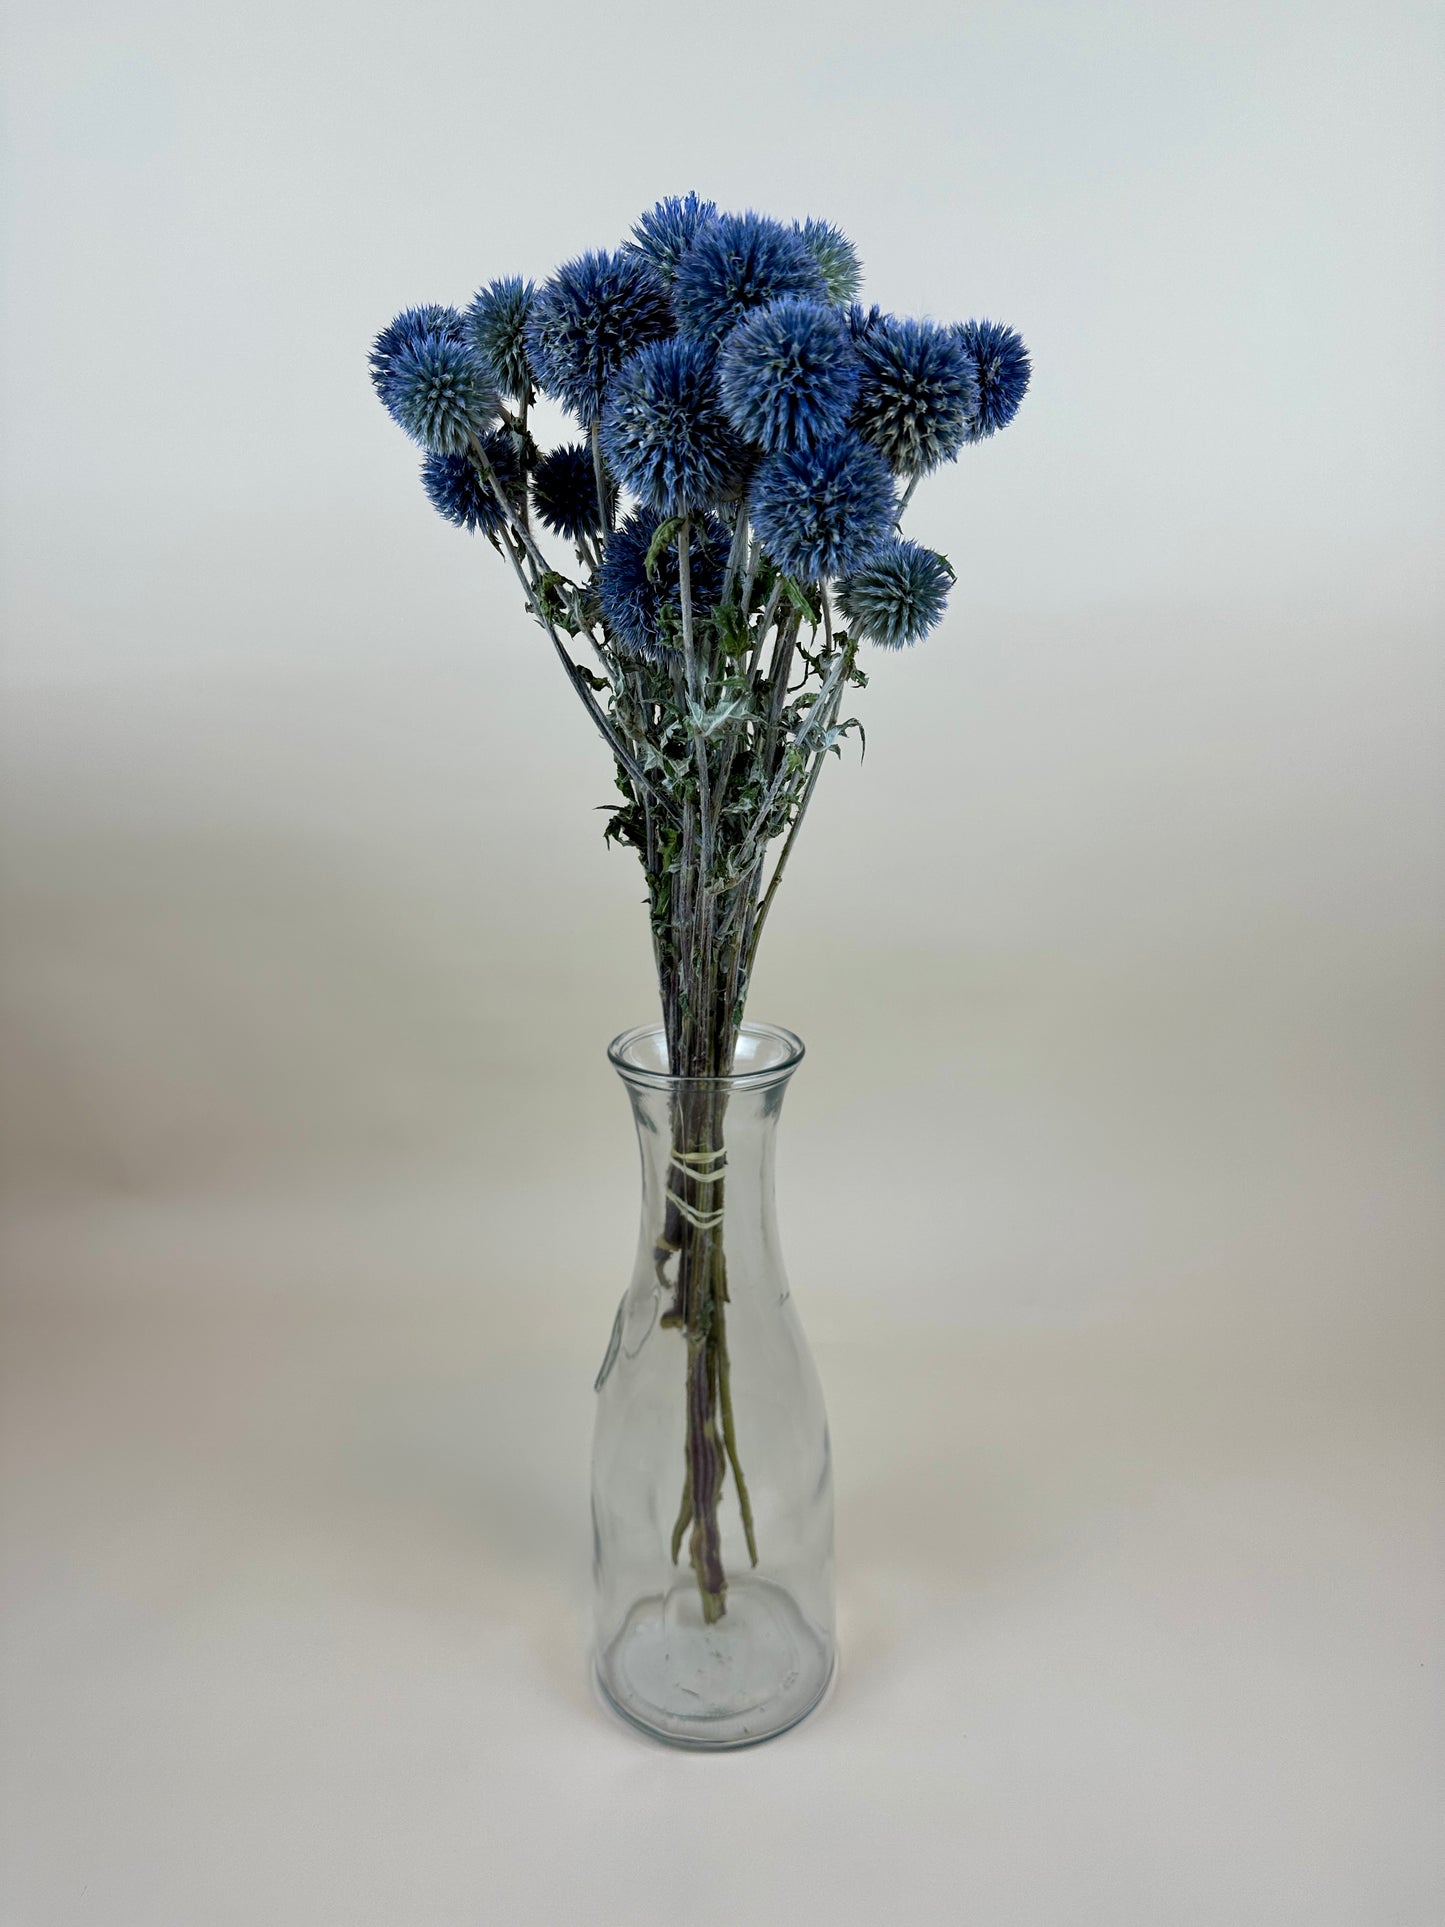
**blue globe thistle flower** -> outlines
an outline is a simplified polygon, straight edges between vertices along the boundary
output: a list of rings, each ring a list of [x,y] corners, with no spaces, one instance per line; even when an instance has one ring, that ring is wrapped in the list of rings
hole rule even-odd
[[[540,459],[533,474],[533,499],[538,515],[545,527],[571,542],[600,531],[595,468],[591,450],[585,443],[559,446]]]
[[[935,626],[943,613],[955,574],[944,557],[910,540],[899,539],[879,550],[868,562],[845,577],[838,585],[839,608],[851,631],[879,646],[896,649],[919,640]]]
[[[634,238],[627,248],[645,256],[667,283],[674,279],[678,265],[702,227],[717,216],[716,203],[702,200],[691,191],[686,197],[672,197],[659,201],[651,211],[642,215],[631,230]]]
[[[851,338],[856,342],[867,337],[888,318],[876,303],[866,310],[859,302],[852,302],[846,310],[846,319]]]
[[[668,516],[686,513],[709,504],[736,487],[747,458],[747,451],[723,412],[712,354],[701,342],[677,338],[647,345],[629,359],[612,384],[602,422],[602,447],[619,480],[648,505]]]
[[[597,585],[603,616],[615,644],[624,652],[661,662],[676,653],[681,633],[681,603],[679,568],[675,543],[660,553],[650,577],[645,566],[648,550],[663,518],[653,509],[643,508],[626,520],[607,539]],[[706,516],[693,525],[689,553],[693,612],[696,620],[704,619],[719,602],[731,537],[727,529],[716,517]]]
[[[536,385],[525,347],[525,331],[535,297],[534,284],[517,277],[496,279],[476,294],[465,315],[467,336],[479,359],[503,392],[521,401]]]
[[[730,421],[742,433],[769,450],[808,447],[836,438],[845,428],[860,385],[860,365],[845,319],[833,308],[795,297],[786,297],[750,314],[727,335],[717,364],[722,405]]]
[[[828,298],[823,274],[799,235],[775,221],[750,212],[718,216],[701,228],[677,269],[673,285],[673,300],[680,332],[715,343],[751,311],[785,295],[800,295],[820,302]]]
[[[751,492],[752,522],[766,552],[781,569],[803,581],[815,582],[856,570],[887,540],[893,528],[897,500],[885,458],[850,432],[815,448],[775,452],[760,463]]]
[[[370,375],[376,394],[384,401],[392,366],[398,353],[405,347],[417,345],[426,335],[435,334],[459,342],[465,339],[465,318],[454,308],[438,304],[427,304],[403,311],[376,336],[369,354]]]
[[[673,333],[674,323],[666,286],[651,263],[637,252],[590,252],[563,266],[536,296],[525,331],[525,349],[540,386],[587,425],[601,417],[608,383],[625,361],[643,345]]]
[[[425,457],[421,470],[423,486],[434,508],[448,521],[471,532],[494,536],[505,526],[507,519],[489,482],[471,456],[432,452]],[[524,498],[524,481],[513,438],[506,430],[494,430],[480,441],[513,508],[521,509]]]
[[[967,439],[972,442],[980,441],[1008,424],[1015,416],[1031,377],[1031,361],[1021,337],[1011,328],[986,320],[972,320],[954,326],[952,331],[963,346],[973,365],[978,393]]]
[[[435,453],[462,453],[496,418],[501,403],[495,386],[467,343],[430,331],[403,343],[390,358],[381,394],[385,406],[405,432],[424,447]]]
[[[802,223],[794,223],[794,229],[822,272],[829,301],[843,306],[854,301],[861,285],[862,271],[857,252],[850,240],[834,225],[810,217]]]
[[[501,521],[501,512],[489,486],[469,456],[429,453],[424,457],[421,470],[422,485],[433,507],[448,521],[471,532],[480,528],[489,533]]]
[[[884,318],[856,343],[865,373],[852,423],[868,442],[880,449],[897,472],[910,475],[925,473],[956,456],[966,440],[978,400],[977,379],[973,362],[955,332],[930,322]]]

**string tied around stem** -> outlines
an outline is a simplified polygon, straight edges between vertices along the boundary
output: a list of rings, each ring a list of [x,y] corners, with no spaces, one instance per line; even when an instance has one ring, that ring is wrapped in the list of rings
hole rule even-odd
[[[719,1149],[715,1151],[685,1152],[673,1151],[670,1164],[679,1168],[687,1179],[697,1185],[710,1185],[722,1182],[725,1176],[726,1151]],[[715,1164],[716,1168],[710,1170],[702,1168],[709,1164]]]
[[[699,1231],[706,1232],[720,1228],[725,1218],[725,1212],[722,1208],[705,1212],[698,1210],[669,1187],[664,1195],[685,1221]]]

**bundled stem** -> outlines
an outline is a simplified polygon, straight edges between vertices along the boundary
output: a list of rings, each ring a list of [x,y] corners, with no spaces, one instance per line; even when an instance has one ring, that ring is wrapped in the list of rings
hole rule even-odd
[[[497,540],[591,721],[613,752],[623,805],[608,822],[608,836],[634,846],[644,867],[669,1064],[677,1082],[664,1220],[653,1256],[660,1288],[668,1295],[662,1321],[684,1337],[684,1463],[671,1551],[678,1563],[685,1542],[706,1620],[724,1616],[727,1590],[720,1520],[726,1480],[731,1475],[749,1559],[758,1562],[755,1527],[733,1402],[728,1347],[725,1229],[727,1087],[759,939],[828,752],[839,745],[842,695],[857,675],[853,642],[834,633],[827,591],[791,582],[768,563],[748,525],[746,501],[737,505],[722,602],[700,613],[694,605],[693,524],[683,515],[673,529],[679,597],[679,647],[672,658],[648,662],[614,645],[586,588],[553,569],[479,443],[472,458],[506,518]],[[589,437],[602,526],[610,531],[612,490],[596,428]],[[585,669],[562,638],[593,646],[606,678]],[[768,849],[781,836],[781,851],[765,889]]]

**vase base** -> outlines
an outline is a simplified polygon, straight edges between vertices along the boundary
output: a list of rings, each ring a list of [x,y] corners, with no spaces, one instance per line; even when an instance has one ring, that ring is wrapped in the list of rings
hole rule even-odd
[[[608,1704],[632,1725],[666,1742],[695,1749],[718,1750],[754,1745],[789,1730],[818,1705],[831,1680],[834,1658],[832,1644],[809,1623],[789,1593],[773,1583],[744,1576],[730,1583],[724,1617],[711,1625],[704,1620],[696,1585],[681,1582],[666,1593],[639,1600],[613,1641],[597,1658],[597,1681]]]

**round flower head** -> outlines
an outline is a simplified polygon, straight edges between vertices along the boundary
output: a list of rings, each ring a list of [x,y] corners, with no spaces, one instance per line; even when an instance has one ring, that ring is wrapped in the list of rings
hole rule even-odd
[[[912,475],[926,472],[955,457],[966,440],[979,397],[974,363],[953,331],[928,322],[883,318],[857,341],[864,374],[853,422],[858,431],[885,455],[896,472]]]
[[[747,313],[790,293],[821,301],[828,297],[823,274],[799,235],[777,222],[752,213],[719,216],[703,226],[677,268],[672,291],[679,329],[684,333],[716,344]]]
[[[690,247],[700,229],[717,215],[716,203],[701,200],[691,191],[686,197],[670,197],[658,202],[651,211],[642,215],[634,225],[629,249],[646,257],[667,283],[673,280],[679,263]]]
[[[955,326],[952,331],[964,348],[973,365],[979,397],[972,416],[967,440],[980,441],[1012,421],[1029,383],[1032,365],[1023,341],[1013,329],[994,322],[972,320]]]
[[[540,520],[549,529],[571,542],[600,531],[595,466],[589,446],[580,443],[561,446],[542,457],[533,474],[533,499]]]
[[[405,310],[376,336],[369,354],[369,366],[372,383],[378,396],[384,401],[392,367],[396,357],[403,348],[417,343],[431,333],[459,342],[465,339],[465,319],[456,309],[438,304],[428,304]]]
[[[535,296],[534,285],[515,276],[496,280],[476,294],[465,316],[469,339],[479,359],[504,393],[520,400],[528,395],[535,384],[525,347],[525,330]]]
[[[891,475],[883,457],[850,432],[815,448],[776,452],[760,463],[751,492],[752,522],[766,552],[781,569],[803,581],[817,581],[858,569],[886,541],[893,527],[896,505]]]
[[[620,481],[648,505],[667,515],[683,514],[708,505],[736,486],[747,452],[722,411],[712,353],[698,341],[676,338],[646,345],[627,361],[611,386],[602,422],[602,447]]]
[[[651,577],[646,568],[647,553],[662,519],[653,509],[644,508],[629,518],[608,538],[597,583],[603,616],[615,644],[624,652],[660,661],[677,652],[681,635],[680,579],[676,544],[671,544],[656,557]],[[719,601],[730,542],[729,532],[721,522],[709,515],[693,526],[689,551],[692,603],[695,621],[703,619]]]
[[[467,530],[493,536],[501,530],[507,519],[489,482],[469,455],[433,453],[426,455],[422,467],[422,484],[434,508],[448,521]],[[482,438],[482,445],[511,504],[519,509],[523,499],[522,473],[510,434],[498,429]]]
[[[435,453],[464,453],[474,438],[479,437],[497,416],[500,401],[494,384],[466,343],[438,333],[427,333],[404,343],[391,358],[381,393],[387,409],[402,428],[422,446]]]
[[[954,574],[944,557],[910,540],[899,539],[883,547],[870,560],[844,578],[838,586],[839,608],[851,631],[884,648],[900,648],[921,639],[936,625],[944,610]]]
[[[601,417],[607,385],[620,367],[639,347],[672,333],[674,324],[666,286],[649,261],[639,254],[591,252],[563,266],[536,296],[525,332],[525,349],[540,386],[587,425]]]
[[[793,226],[823,275],[829,301],[842,305],[853,302],[861,284],[861,266],[854,246],[838,228],[827,222],[810,218]]]
[[[835,309],[795,297],[786,297],[751,314],[728,334],[717,362],[723,409],[741,433],[769,450],[808,447],[837,436],[845,429],[860,383],[859,363],[846,322]]]

